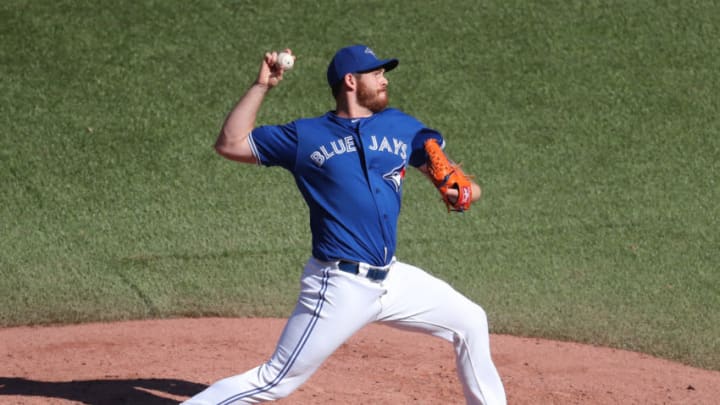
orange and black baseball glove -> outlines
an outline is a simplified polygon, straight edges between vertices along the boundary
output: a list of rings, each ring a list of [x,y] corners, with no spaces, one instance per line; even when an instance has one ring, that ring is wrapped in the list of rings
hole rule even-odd
[[[440,193],[449,211],[462,212],[468,210],[472,202],[472,182],[468,176],[462,171],[459,165],[449,160],[436,139],[429,139],[423,144],[428,157],[427,162],[427,171],[430,178]],[[448,193],[452,189],[457,190],[457,198],[455,198],[455,193]]]

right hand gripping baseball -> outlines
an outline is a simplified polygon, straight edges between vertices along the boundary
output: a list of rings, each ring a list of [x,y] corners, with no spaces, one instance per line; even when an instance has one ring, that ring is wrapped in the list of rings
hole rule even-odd
[[[266,53],[262,62],[256,83],[260,85],[272,88],[278,85],[282,81],[285,70],[281,66],[277,64],[279,52],[274,51]],[[292,55],[292,51],[286,48],[283,52]]]

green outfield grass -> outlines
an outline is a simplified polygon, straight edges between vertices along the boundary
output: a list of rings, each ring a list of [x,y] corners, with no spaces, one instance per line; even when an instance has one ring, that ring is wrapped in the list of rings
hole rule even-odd
[[[299,275],[310,250],[307,211],[289,174],[281,170],[239,165],[218,157],[211,148],[226,113],[252,81],[264,51],[291,47],[298,57],[295,67],[269,97],[259,117],[260,123],[279,123],[323,113],[334,106],[324,80],[327,63],[338,47],[357,42],[370,44],[380,56],[397,56],[402,64],[389,75],[392,103],[445,133],[449,152],[484,188],[484,199],[465,215],[448,215],[431,185],[415,171],[407,176],[397,255],[442,277],[488,310],[492,332],[570,340],[638,351],[720,371],[720,47],[720,7],[715,1],[305,1],[140,1],[116,3],[97,1],[4,0],[0,12],[0,326],[183,316],[287,316],[295,300]]]

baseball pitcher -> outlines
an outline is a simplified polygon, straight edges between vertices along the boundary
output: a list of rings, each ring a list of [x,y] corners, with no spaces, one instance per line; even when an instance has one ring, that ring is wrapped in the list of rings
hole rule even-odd
[[[433,181],[449,211],[466,211],[481,195],[481,188],[443,153],[445,142],[443,136],[408,114],[388,106],[388,80],[385,74],[398,66],[398,59],[379,59],[369,47],[355,44],[338,50],[327,67],[327,80],[336,102],[336,109],[318,117],[298,119],[285,124],[255,127],[256,115],[268,92],[279,84],[294,61],[276,52],[265,53],[256,80],[227,116],[215,146],[217,153],[231,160],[265,166],[278,166],[289,171],[308,206],[312,239],[312,253],[303,270],[299,296],[275,349],[267,362],[247,372],[220,380],[187,401],[187,405],[211,405],[247,404],[276,400],[290,395],[343,343],[361,328],[372,322],[381,322],[394,327],[434,335],[453,343],[455,350],[459,377],[467,404],[506,404],[503,385],[491,357],[486,312],[443,281],[418,268],[396,259],[396,235],[406,169],[413,166]],[[287,48],[283,53],[293,55]]]

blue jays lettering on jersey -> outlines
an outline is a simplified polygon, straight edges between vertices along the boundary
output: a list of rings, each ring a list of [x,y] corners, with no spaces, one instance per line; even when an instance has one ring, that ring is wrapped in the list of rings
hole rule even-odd
[[[333,111],[319,117],[297,120],[280,126],[262,126],[254,129],[248,140],[259,164],[267,166],[280,166],[290,171],[309,208],[313,256],[321,260],[329,261],[343,259],[383,266],[391,261],[396,249],[396,231],[402,196],[402,187],[407,165],[418,167],[425,162],[424,141],[432,136],[444,144],[442,136],[436,131],[428,128],[415,118],[396,109],[388,108],[367,118],[351,119],[338,117]]]

